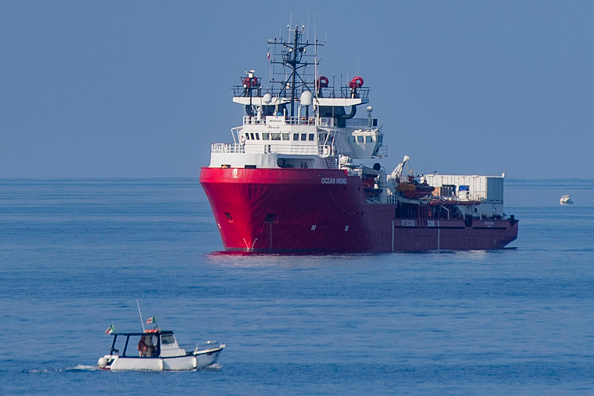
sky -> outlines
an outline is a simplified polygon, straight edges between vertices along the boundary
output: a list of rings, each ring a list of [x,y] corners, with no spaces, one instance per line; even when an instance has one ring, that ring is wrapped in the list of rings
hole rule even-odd
[[[390,172],[406,153],[415,172],[500,175],[503,171],[511,178],[590,178],[594,167],[594,1],[364,1],[352,0],[313,2],[297,1],[100,1],[72,0],[48,1],[4,0],[0,2],[0,178],[198,177],[201,166],[208,166],[211,142],[232,142],[230,129],[241,124],[243,107],[232,103],[232,85],[237,85],[246,70],[255,69],[258,75],[268,78],[267,40],[286,32],[286,24],[303,24],[326,45],[320,51],[320,72],[327,77],[360,75],[371,90],[370,102],[382,128],[390,156],[381,162]]]

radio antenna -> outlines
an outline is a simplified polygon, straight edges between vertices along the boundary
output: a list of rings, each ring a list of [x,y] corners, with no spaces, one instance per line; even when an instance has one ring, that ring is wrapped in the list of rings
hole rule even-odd
[[[144,333],[145,331],[144,322],[142,316],[139,304],[138,299],[136,299],[136,302],[139,315],[141,324],[143,331]]]

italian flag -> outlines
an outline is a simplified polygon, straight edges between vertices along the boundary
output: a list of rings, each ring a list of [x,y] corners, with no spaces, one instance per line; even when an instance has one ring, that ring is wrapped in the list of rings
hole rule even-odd
[[[157,319],[156,321],[156,316],[155,316],[148,318],[146,321],[147,324],[154,323],[156,323]]]
[[[107,329],[105,332],[106,335],[112,334],[115,330],[115,327],[112,323]]]

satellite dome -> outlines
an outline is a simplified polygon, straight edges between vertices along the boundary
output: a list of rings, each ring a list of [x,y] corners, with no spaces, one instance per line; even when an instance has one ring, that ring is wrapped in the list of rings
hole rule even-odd
[[[306,91],[301,94],[300,103],[305,106],[309,106],[312,104],[313,100],[313,96],[311,92],[307,91]]]

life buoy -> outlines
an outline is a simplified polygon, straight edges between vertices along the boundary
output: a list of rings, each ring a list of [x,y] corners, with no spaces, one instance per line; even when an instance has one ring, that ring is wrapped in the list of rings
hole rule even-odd
[[[324,76],[321,76],[317,79],[316,84],[316,88],[318,89],[323,88],[327,88],[329,84],[329,82],[328,78]]]
[[[251,78],[247,77],[242,80],[242,81],[244,88],[257,87],[258,85],[258,81],[257,77],[253,77]]]
[[[361,76],[355,76],[349,84],[350,89],[354,89],[362,87],[364,82]]]

